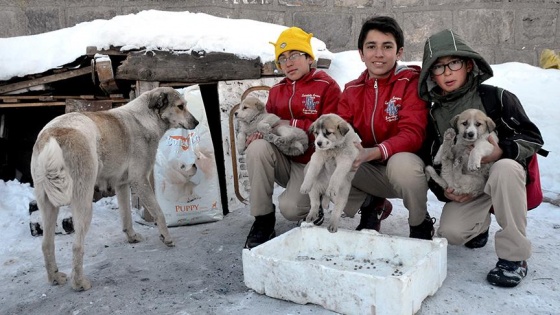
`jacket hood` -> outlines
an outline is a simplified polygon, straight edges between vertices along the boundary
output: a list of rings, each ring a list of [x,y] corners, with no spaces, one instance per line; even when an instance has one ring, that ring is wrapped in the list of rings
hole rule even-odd
[[[430,36],[425,43],[423,56],[422,69],[420,74],[418,91],[420,98],[427,101],[431,101],[430,91],[437,85],[431,80],[429,70],[438,58],[446,56],[455,56],[473,59],[475,65],[473,73],[477,80],[477,85],[493,76],[493,72],[490,66],[478,52],[474,51],[462,37],[451,30],[447,29]]]

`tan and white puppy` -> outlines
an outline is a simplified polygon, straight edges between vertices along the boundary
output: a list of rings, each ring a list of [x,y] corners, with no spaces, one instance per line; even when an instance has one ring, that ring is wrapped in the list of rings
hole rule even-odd
[[[260,132],[265,140],[273,144],[284,154],[290,156],[297,156],[302,154],[308,149],[308,137],[306,132],[299,128],[288,125],[276,125],[281,119],[276,115],[266,112],[265,104],[256,97],[247,97],[242,102],[234,114],[238,124],[236,142],[237,149],[240,154],[244,153],[246,144],[246,140],[248,136],[256,132]]]
[[[347,202],[352,180],[356,174],[352,169],[352,165],[359,152],[355,144],[361,141],[350,124],[335,114],[323,114],[310,127],[310,131],[315,135],[315,151],[305,169],[305,176],[300,190],[301,194],[309,194],[311,205],[310,211],[305,222],[311,222],[317,219],[322,196],[322,208],[327,209],[329,202],[333,201],[335,207],[330,218],[328,230],[333,233],[337,231],[340,218]]]
[[[105,111],[95,112],[75,112],[62,115],[49,122],[40,132],[33,149],[31,164],[31,171],[34,182],[36,199],[43,218],[44,232],[42,247],[49,283],[63,285],[67,279],[66,274],[59,271],[55,257],[54,235],[59,206],[70,205],[75,229],[73,252],[72,288],[78,291],[90,289],[91,283],[83,274],[84,240],[92,219],[92,198],[96,184],[101,191],[111,187],[116,191],[122,222],[122,227],[130,243],[140,242],[143,238],[132,228],[130,190],[131,186],[135,188],[142,204],[155,219],[162,241],[169,246],[175,246],[169,234],[164,216],[156,200],[153,187],[149,179],[152,170],[159,141],[166,131],[171,128],[195,129],[198,122],[187,109],[185,101],[174,88],[162,87],[144,93],[123,106]]]
[[[489,176],[489,169],[493,163],[481,164],[481,159],[485,156],[489,155],[494,151],[494,146],[488,141],[488,137],[492,137],[497,143],[498,139],[494,131],[496,126],[492,119],[487,116],[484,112],[476,109],[468,109],[453,118],[450,122],[455,128],[450,128],[445,132],[443,142],[434,159],[434,165],[442,164],[440,177],[432,166],[427,166],[425,170],[428,178],[433,178],[435,182],[445,189],[449,188],[453,188],[455,194],[470,194],[474,196],[482,194],[484,190],[484,186]]]

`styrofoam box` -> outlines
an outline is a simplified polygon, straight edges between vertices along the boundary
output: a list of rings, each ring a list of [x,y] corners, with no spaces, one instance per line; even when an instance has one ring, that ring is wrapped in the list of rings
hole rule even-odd
[[[354,231],[340,229],[335,233],[330,233],[325,227],[306,226],[291,230],[265,243],[250,250],[244,249],[242,254],[244,281],[247,286],[260,294],[301,304],[313,303],[338,313],[383,315],[414,314],[419,310],[422,302],[426,297],[435,294],[447,276],[447,241],[442,238],[436,238],[432,241],[385,235],[370,230]]]

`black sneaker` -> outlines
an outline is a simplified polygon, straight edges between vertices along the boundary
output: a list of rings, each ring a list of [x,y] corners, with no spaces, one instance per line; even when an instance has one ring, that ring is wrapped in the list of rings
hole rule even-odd
[[[364,204],[367,204],[367,206],[362,206],[359,211],[361,215],[360,222],[356,229],[356,230],[369,229],[380,231],[380,222],[385,219],[389,216],[392,210],[392,205],[386,198],[375,197],[368,195]]]
[[[318,214],[318,218],[315,220],[313,222],[314,225],[319,226],[323,224],[324,220],[324,211],[322,207],[323,206],[319,206]]]
[[[528,268],[526,261],[510,261],[502,259],[499,259],[495,267],[488,273],[487,278],[488,282],[493,285],[503,287],[514,287],[518,285],[527,274]]]
[[[276,236],[275,228],[275,214],[273,211],[272,213],[265,215],[255,217],[255,221],[252,226],[247,238],[244,248],[250,249],[255,247],[268,241]]]
[[[489,229],[484,232],[478,235],[464,244],[467,248],[475,249],[476,248],[481,248],[485,246],[488,240],[489,234]]]
[[[430,217],[429,213],[427,213],[425,219],[420,225],[416,226],[410,226],[410,233],[409,237],[412,238],[423,239],[428,240],[432,240],[433,236],[435,232],[434,225],[436,221],[436,219],[432,217]]]

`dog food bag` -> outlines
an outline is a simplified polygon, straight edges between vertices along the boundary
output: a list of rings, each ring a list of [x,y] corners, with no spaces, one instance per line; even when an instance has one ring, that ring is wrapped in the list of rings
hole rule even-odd
[[[193,131],[179,128],[168,130],[159,142],[154,169],[154,175],[156,198],[165,216],[168,226],[175,226],[195,224],[215,221],[223,219],[223,211],[221,203],[219,183],[217,175],[217,169],[212,140],[208,123],[200,91],[197,85],[180,90],[187,102],[187,108],[200,123]]]

